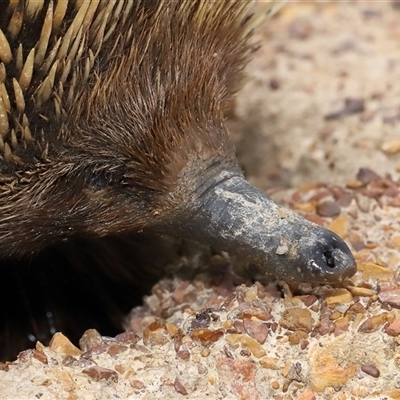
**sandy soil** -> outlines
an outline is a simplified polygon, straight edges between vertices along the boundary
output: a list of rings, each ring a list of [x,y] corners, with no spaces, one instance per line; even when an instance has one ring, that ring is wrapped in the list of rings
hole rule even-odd
[[[277,18],[263,26],[255,37],[263,44],[250,65],[248,82],[238,97],[237,106],[237,119],[234,131],[245,132],[238,139],[238,153],[243,166],[250,180],[263,189],[272,185],[281,184],[295,187],[311,181],[338,183],[343,184],[354,176],[360,167],[369,167],[381,174],[394,174],[400,167],[400,154],[398,150],[400,137],[399,81],[400,77],[400,10],[393,8],[390,1],[378,2],[364,1],[350,2],[289,2]]]

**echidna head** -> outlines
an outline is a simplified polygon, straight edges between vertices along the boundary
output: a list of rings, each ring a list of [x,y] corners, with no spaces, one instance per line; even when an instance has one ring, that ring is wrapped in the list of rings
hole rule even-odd
[[[12,1],[0,19],[0,130],[3,180],[6,184],[0,209],[5,217],[0,224],[0,253],[22,255],[76,235],[106,236],[148,227],[158,231],[190,237],[245,256],[268,271],[286,279],[333,281],[352,275],[355,271],[354,259],[346,245],[335,235],[281,208],[246,182],[241,173],[226,131],[224,115],[241,79],[251,48],[248,40],[249,22],[245,18],[249,2],[157,2],[137,1],[38,2]]]

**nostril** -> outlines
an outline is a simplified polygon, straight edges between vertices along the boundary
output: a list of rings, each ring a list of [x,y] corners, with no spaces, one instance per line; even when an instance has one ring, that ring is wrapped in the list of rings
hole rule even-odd
[[[331,250],[325,250],[323,253],[323,258],[327,266],[331,268],[335,268],[335,261]]]

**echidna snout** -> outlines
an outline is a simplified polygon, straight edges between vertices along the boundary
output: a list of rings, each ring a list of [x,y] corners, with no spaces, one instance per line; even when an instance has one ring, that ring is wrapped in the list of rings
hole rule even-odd
[[[208,243],[216,247],[244,257],[249,261],[258,265],[260,271],[288,281],[337,282],[352,276],[356,271],[356,264],[353,256],[347,245],[335,234],[327,229],[311,223],[298,215],[278,205],[265,195],[252,186],[240,175],[225,171],[209,178],[208,187],[203,181],[201,185],[203,192],[191,210],[186,207],[187,219],[183,217],[178,225],[179,234]]]

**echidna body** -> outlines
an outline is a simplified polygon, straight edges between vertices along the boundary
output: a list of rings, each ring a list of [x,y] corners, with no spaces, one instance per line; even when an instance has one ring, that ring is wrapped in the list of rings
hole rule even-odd
[[[342,280],[355,272],[355,262],[347,246],[333,233],[310,223],[276,204],[244,180],[225,126],[224,116],[243,77],[243,71],[251,52],[248,11],[251,1],[194,1],[128,0],[53,1],[1,0],[0,36],[0,257],[4,260],[29,257],[57,243],[84,238],[92,240],[145,230],[190,238],[245,257],[265,271],[287,280],[329,282]]]

